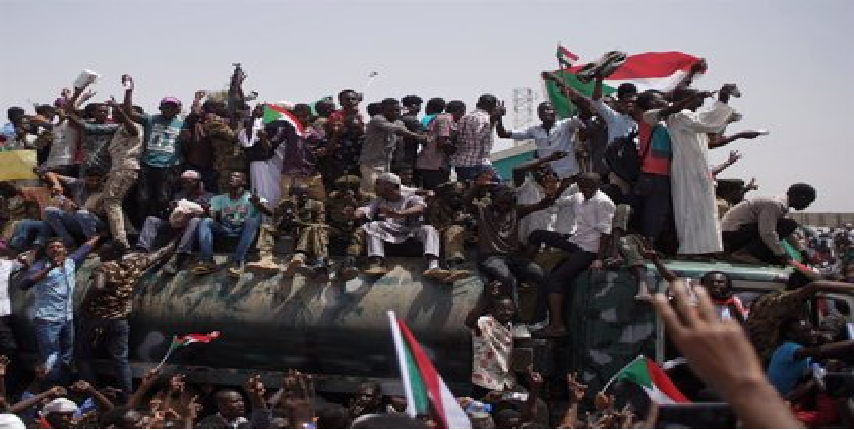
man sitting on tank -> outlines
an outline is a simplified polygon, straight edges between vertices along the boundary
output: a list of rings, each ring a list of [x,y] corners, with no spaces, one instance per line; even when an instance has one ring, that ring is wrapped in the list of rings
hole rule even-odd
[[[275,233],[281,234],[291,234],[296,240],[294,247],[294,254],[284,270],[286,276],[292,276],[296,271],[305,267],[309,263],[309,259],[313,259],[313,266],[308,267],[312,275],[326,270],[328,266],[328,227],[326,223],[326,211],[323,202],[309,197],[309,186],[302,183],[296,183],[290,188],[291,196],[280,203],[273,214]],[[260,242],[272,252],[272,239],[267,231],[262,230]]]
[[[365,243],[370,264],[364,273],[370,276],[382,276],[389,272],[385,265],[385,243],[401,244],[413,236],[423,244],[427,267],[423,275],[443,282],[450,274],[439,267],[440,243],[438,234],[434,226],[424,224],[423,215],[426,205],[422,197],[414,193],[401,193],[402,182],[398,175],[391,173],[385,173],[378,176],[375,183],[376,198],[367,206],[357,209],[354,215],[357,219],[364,218],[370,221],[354,233],[353,244]]]

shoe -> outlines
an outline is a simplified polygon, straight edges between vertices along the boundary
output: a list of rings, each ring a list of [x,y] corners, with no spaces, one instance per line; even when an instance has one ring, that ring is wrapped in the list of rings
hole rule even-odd
[[[442,282],[446,282],[448,278],[451,273],[447,270],[442,269],[438,267],[428,269],[423,272],[423,276],[424,276],[430,279],[436,280]]]
[[[200,262],[195,265],[191,271],[193,274],[198,276],[202,275],[206,275],[214,272],[218,270],[218,266],[212,262]]]
[[[297,253],[292,258],[284,268],[283,270],[283,274],[288,277],[293,277],[296,272],[300,269],[305,266],[303,254]]]
[[[465,279],[471,276],[471,272],[464,270],[450,270],[445,282],[449,283],[453,283],[460,280]]]
[[[603,77],[607,77],[614,73],[617,69],[625,63],[627,57],[625,53],[617,51],[612,51],[605,54],[600,60],[601,64],[598,71],[598,74]]]
[[[281,270],[280,265],[276,263],[271,255],[263,255],[259,261],[250,262],[246,265],[246,269],[251,271],[266,272],[264,273],[277,272]]]
[[[241,276],[244,272],[244,268],[242,263],[234,263],[227,269],[229,276],[233,277],[234,278],[240,278]]]
[[[366,275],[378,277],[383,276],[389,273],[389,271],[384,265],[382,260],[375,260],[374,262],[370,263],[369,267],[362,272]]]
[[[580,82],[587,83],[593,80],[598,75],[603,77],[608,77],[626,61],[626,54],[618,51],[611,51],[606,53],[595,62],[586,64],[576,75],[576,76]]]

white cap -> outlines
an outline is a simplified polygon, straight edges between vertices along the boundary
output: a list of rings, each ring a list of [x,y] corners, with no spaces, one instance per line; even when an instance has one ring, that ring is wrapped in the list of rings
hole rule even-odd
[[[0,415],[0,429],[26,429],[27,427],[23,422],[18,416],[14,414],[5,413]]]
[[[396,185],[401,185],[402,182],[399,176],[393,173],[387,172],[381,174],[377,176],[376,181],[382,181]]]
[[[78,409],[76,403],[66,398],[56,398],[44,406],[42,410],[42,415],[46,415],[52,413],[75,413]]]

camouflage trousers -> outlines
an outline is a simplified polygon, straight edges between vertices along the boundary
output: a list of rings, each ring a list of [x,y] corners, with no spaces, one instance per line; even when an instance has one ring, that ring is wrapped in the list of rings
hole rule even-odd
[[[465,227],[458,225],[451,225],[449,226],[438,229],[443,255],[446,261],[460,261],[465,259],[464,252]]]
[[[322,224],[314,224],[309,226],[299,227],[297,234],[297,239],[294,248],[294,252],[304,253],[310,257],[319,258],[328,258],[329,238],[329,227]],[[272,256],[275,243],[275,238],[279,233],[272,225],[264,224],[260,229],[257,245],[261,257]]]
[[[112,236],[117,242],[127,246],[128,242],[125,224],[125,214],[122,208],[122,204],[130,189],[137,181],[139,174],[138,170],[123,169],[119,170],[110,171],[107,176],[102,197],[102,204],[108,220]]]

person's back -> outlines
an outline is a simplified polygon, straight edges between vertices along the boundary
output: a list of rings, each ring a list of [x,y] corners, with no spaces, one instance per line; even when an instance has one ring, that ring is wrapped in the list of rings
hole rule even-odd
[[[755,197],[741,202],[730,208],[721,220],[722,231],[737,231],[741,226],[752,223],[758,223],[763,214],[770,216],[772,210],[777,212],[773,214],[779,219],[788,212],[788,208],[785,202],[777,198],[767,197]]]

